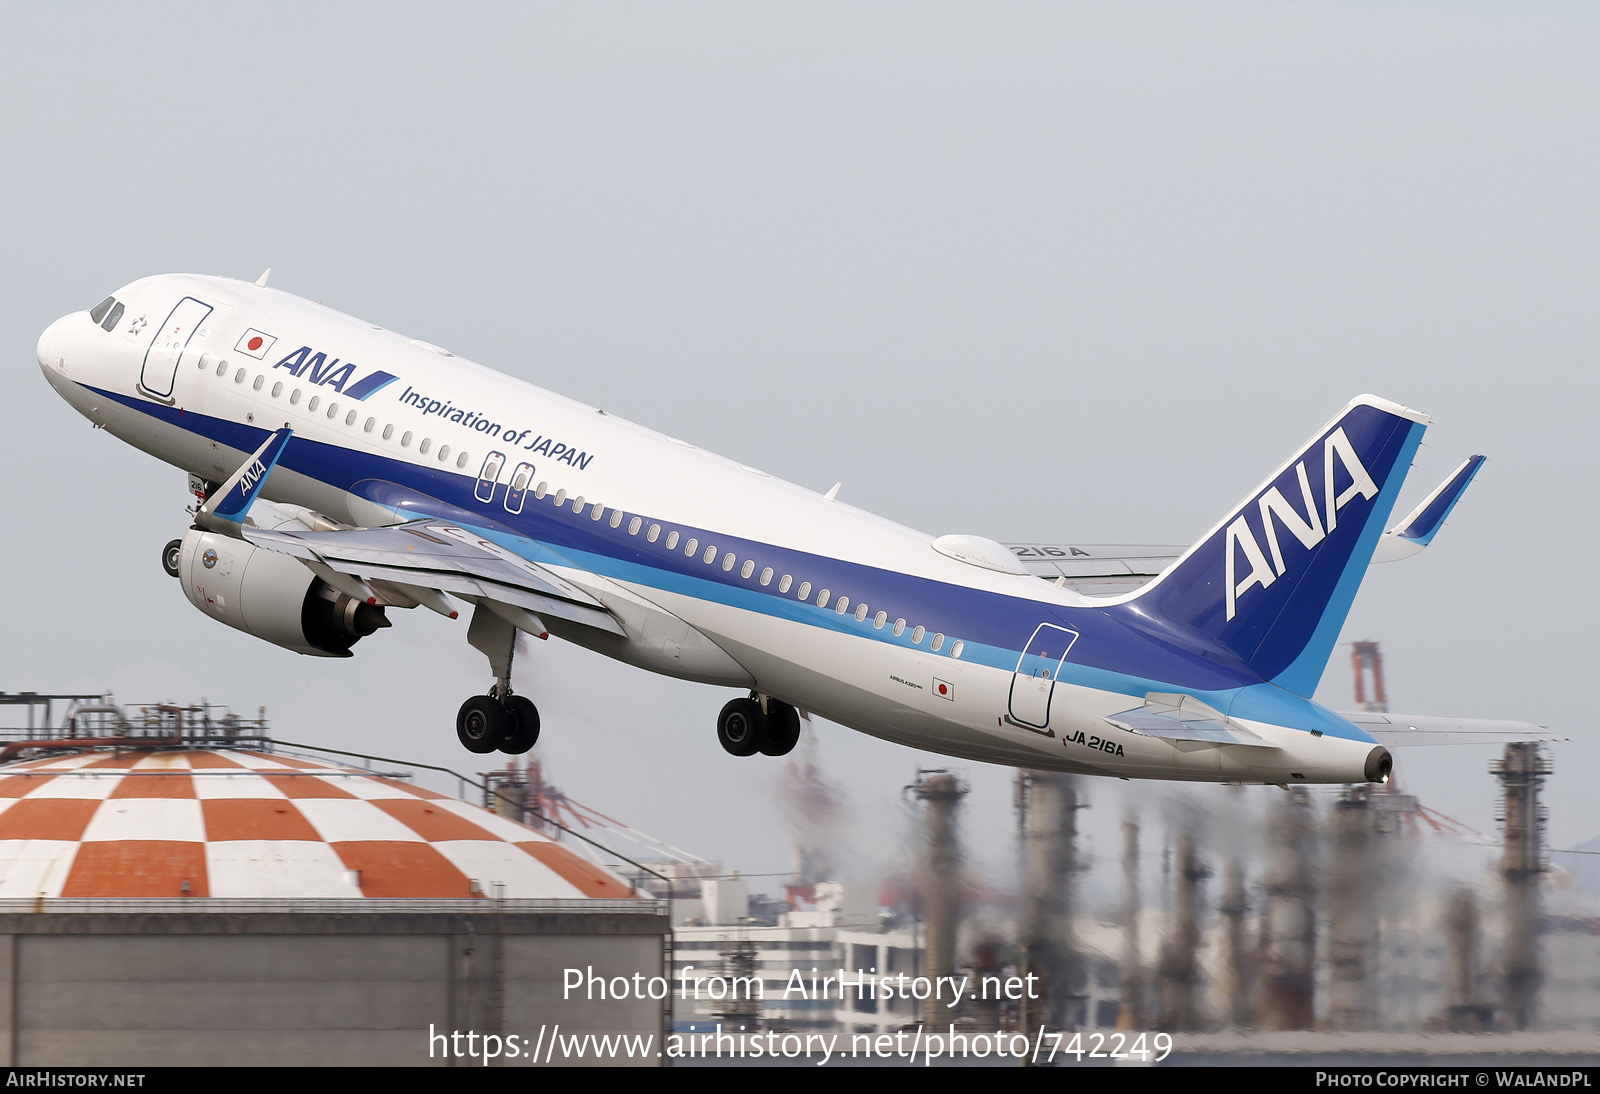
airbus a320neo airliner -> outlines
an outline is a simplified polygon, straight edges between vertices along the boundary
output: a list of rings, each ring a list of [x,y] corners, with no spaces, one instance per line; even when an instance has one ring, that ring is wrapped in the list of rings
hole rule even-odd
[[[971,535],[929,536],[794,485],[266,285],[205,275],[146,277],[50,325],[37,344],[43,374],[67,402],[120,439],[190,473],[192,526],[163,550],[162,563],[197,609],[220,622],[303,655],[344,657],[401,609],[424,607],[456,619],[459,604],[472,607],[466,639],[487,656],[495,684],[460,707],[457,735],[472,752],[526,752],[540,733],[536,707],[510,687],[516,634],[554,635],[650,671],[740,691],[716,719],[720,743],[734,755],[783,755],[796,744],[803,711],[906,745],[973,760],[1131,778],[1284,784],[1386,781],[1392,744],[1551,738],[1523,723],[1334,713],[1311,700],[1368,564],[1427,546],[1483,460],[1475,455],[1396,527],[1384,530],[1428,420],[1423,414],[1371,395],[1354,399],[1191,548],[1008,545]]]

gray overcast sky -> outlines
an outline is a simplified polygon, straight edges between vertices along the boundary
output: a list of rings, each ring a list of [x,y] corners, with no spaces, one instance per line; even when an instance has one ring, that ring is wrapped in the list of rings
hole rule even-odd
[[[1549,795],[1558,846],[1594,837],[1596,607],[1593,424],[1600,329],[1600,15],[1590,4],[1387,3],[6,5],[1,55],[0,331],[13,374],[0,408],[0,474],[9,529],[0,546],[8,609],[0,636],[0,690],[115,690],[120,699],[266,704],[281,736],[473,768],[451,732],[457,705],[490,682],[461,625],[410,612],[343,663],[300,658],[203,619],[156,566],[159,547],[184,529],[184,477],[96,431],[56,398],[36,370],[34,342],[48,322],[143,274],[186,270],[254,278],[350,312],[821,491],[842,478],[844,500],[930,532],[1042,540],[1190,542],[1356,392],[1372,391],[1435,415],[1403,508],[1476,450],[1492,460],[1430,552],[1371,574],[1344,636],[1382,641],[1396,710],[1526,719],[1566,729]],[[518,680],[544,711],[546,761],[571,795],[679,844],[755,873],[787,868],[784,822],[773,802],[782,764],[725,757],[711,725],[728,692],[661,680],[552,641],[519,662]],[[867,862],[896,853],[899,788],[928,757],[822,725],[820,757],[851,797],[849,850]],[[1436,808],[1493,833],[1492,749],[1403,754],[1399,776]],[[979,860],[1009,860],[1009,772],[962,764],[974,782],[967,829]],[[1116,821],[1122,800],[1165,802],[1164,788],[1090,781],[1098,825]],[[1319,698],[1349,705],[1348,649],[1339,649]]]

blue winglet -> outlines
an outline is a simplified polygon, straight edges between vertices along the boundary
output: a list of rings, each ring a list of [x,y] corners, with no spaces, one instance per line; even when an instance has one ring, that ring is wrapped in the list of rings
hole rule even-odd
[[[1482,454],[1470,456],[1452,476],[1417,507],[1394,531],[1397,535],[1426,546],[1442,525],[1486,459]]]
[[[212,530],[235,534],[279,459],[292,436],[292,430],[286,426],[271,433],[267,439],[227,482],[200,508],[195,523]]]

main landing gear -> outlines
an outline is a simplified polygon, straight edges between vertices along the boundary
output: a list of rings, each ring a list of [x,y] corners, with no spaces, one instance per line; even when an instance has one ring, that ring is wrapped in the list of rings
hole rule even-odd
[[[735,699],[726,704],[719,715],[717,725],[718,739],[726,751],[735,756],[749,756],[758,753],[771,756],[784,756],[793,749],[800,736],[800,719],[798,711],[792,706],[772,698],[753,695],[748,698]]]
[[[472,696],[463,703],[457,715],[457,736],[464,747],[477,755],[498,751],[514,755],[525,753],[538,741],[541,721],[536,706],[525,697],[511,693],[510,677],[516,632],[515,627],[481,605],[475,609],[468,635],[469,643],[487,655],[497,680],[487,695]]]
[[[509,695],[503,701],[493,692],[487,695],[472,696],[464,702],[457,715],[457,731],[460,742],[471,752],[484,754],[496,751],[516,755],[528,752],[538,740],[540,729],[539,715],[534,703],[521,695]]]

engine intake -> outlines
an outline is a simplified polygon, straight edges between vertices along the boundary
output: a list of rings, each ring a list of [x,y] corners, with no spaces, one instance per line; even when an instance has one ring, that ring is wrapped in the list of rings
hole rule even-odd
[[[316,656],[348,657],[355,642],[390,624],[381,607],[366,604],[332,588],[293,558],[216,533],[191,528],[183,539],[178,573],[186,596],[200,611],[236,629],[298,653]]]

